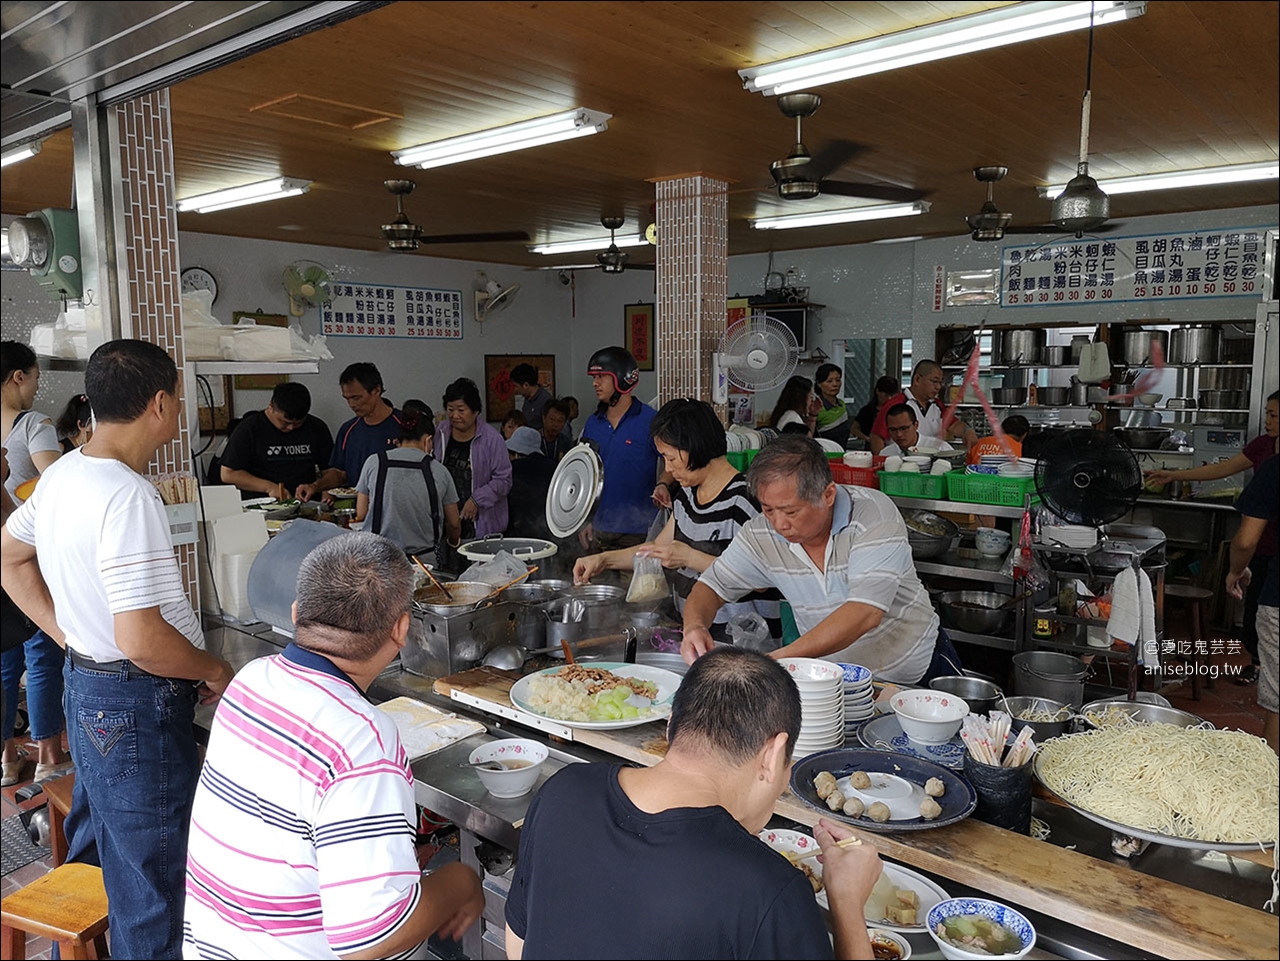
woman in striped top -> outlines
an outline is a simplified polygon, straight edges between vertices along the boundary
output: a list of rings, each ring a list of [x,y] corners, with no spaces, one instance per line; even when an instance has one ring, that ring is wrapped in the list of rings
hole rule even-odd
[[[682,611],[684,602],[697,579],[732,540],[737,531],[760,512],[742,474],[727,461],[725,432],[712,407],[703,401],[682,398],[665,404],[654,417],[650,433],[667,469],[679,486],[673,490],[672,517],[653,542],[579,558],[574,569],[574,582],[582,585],[604,570],[631,570],[636,554],[659,558],[674,590],[677,609]],[[780,594],[774,591],[756,593],[751,600],[725,605],[719,612],[711,633],[718,640],[728,640],[726,625],[736,615],[754,611],[767,619],[772,636],[781,637]]]

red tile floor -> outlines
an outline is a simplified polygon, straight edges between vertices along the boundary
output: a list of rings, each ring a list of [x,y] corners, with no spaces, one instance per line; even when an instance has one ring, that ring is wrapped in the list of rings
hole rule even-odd
[[[1248,655],[1241,651],[1213,657],[1213,664],[1218,667],[1220,674],[1212,689],[1202,682],[1200,700],[1193,699],[1190,681],[1164,685],[1161,693],[1175,706],[1203,717],[1217,726],[1243,730],[1258,736],[1262,734],[1262,718],[1256,703],[1256,685],[1241,686],[1230,679],[1249,663]],[[0,896],[5,896],[41,876],[53,868],[47,855],[0,879]],[[29,781],[0,790],[0,817],[10,817],[21,810],[15,798],[15,792]],[[45,959],[50,957],[51,944],[47,939],[28,937],[27,958]],[[28,779],[34,772],[34,762],[29,760],[26,772]],[[1117,686],[1124,685],[1122,674],[1118,674],[1112,679]],[[42,803],[38,796],[22,806],[29,807]],[[34,757],[34,746],[27,752]]]

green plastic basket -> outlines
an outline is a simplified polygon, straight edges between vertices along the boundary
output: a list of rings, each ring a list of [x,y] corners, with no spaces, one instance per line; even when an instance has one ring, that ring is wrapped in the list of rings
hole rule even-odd
[[[955,471],[945,475],[920,474],[909,472],[897,472],[879,471],[878,475],[881,492],[887,495],[926,499],[941,500],[947,499],[947,478]]]
[[[980,473],[972,473],[956,470],[945,475],[950,499],[954,501],[1000,506],[1021,507],[1026,503],[1027,495],[1035,492],[1035,477],[1021,478],[1012,478]]]
[[[748,451],[731,451],[726,453],[726,458],[733,467],[740,472],[745,472],[748,465]]]

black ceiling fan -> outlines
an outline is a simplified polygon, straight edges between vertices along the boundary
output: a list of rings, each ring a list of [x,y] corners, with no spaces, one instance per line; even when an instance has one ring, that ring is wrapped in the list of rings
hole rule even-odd
[[[1054,223],[1025,226],[1012,224],[1013,214],[999,210],[994,201],[994,184],[1002,180],[1008,173],[1008,167],[994,165],[986,165],[973,168],[973,175],[980,182],[986,184],[987,194],[986,200],[978,211],[966,216],[965,220],[970,229],[972,240],[983,242],[1000,241],[1007,235],[1035,235],[1052,234],[1064,229]],[[1107,232],[1118,228],[1118,223],[1106,223],[1090,228],[1089,233]]]
[[[646,270],[656,270],[656,264],[630,264],[628,255],[617,247],[614,234],[625,223],[625,218],[620,216],[601,216],[601,224],[610,231],[610,246],[604,251],[596,255],[597,264],[603,273],[616,274],[624,273],[627,269]]]
[[[381,232],[391,251],[415,251],[421,245],[427,245],[529,241],[529,235],[523,231],[510,231],[433,235],[425,235],[421,226],[410,221],[404,210],[404,197],[411,193],[417,184],[411,180],[386,180],[383,185],[396,197],[397,215],[392,222],[381,226]]]
[[[867,149],[865,145],[846,140],[830,140],[815,154],[810,153],[802,140],[802,121],[815,113],[821,102],[821,96],[813,93],[793,93],[780,96],[776,100],[782,113],[795,120],[796,142],[787,157],[771,164],[770,171],[779,197],[787,200],[806,199],[822,195],[844,196],[890,202],[912,202],[927,196],[928,192],[889,184],[832,180],[828,176]]]

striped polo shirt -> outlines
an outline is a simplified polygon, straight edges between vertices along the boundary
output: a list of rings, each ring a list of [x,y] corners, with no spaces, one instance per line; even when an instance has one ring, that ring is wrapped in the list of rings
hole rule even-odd
[[[902,518],[892,501],[880,492],[866,488],[837,485],[824,571],[820,571],[799,544],[792,544],[773,530],[763,514],[752,519],[699,579],[725,600],[738,600],[751,590],[776,586],[791,604],[800,633],[809,632],[846,602],[866,603],[885,612],[880,624],[825,659],[865,665],[880,679],[907,683],[917,682],[929,668],[940,624],[915,570]]]
[[[327,659],[291,644],[283,653],[253,661],[238,673],[218,706],[194,803],[188,851],[184,939],[185,958],[331,958],[364,950],[387,938],[413,913],[419,897],[421,873],[416,859],[413,778],[393,720],[368,702],[354,683]]]

